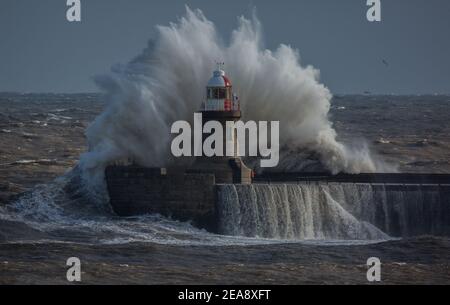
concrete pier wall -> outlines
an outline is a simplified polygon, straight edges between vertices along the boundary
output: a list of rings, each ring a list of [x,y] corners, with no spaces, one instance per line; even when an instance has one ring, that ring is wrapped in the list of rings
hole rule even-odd
[[[266,184],[259,183],[250,185],[217,185],[218,193],[219,233],[227,235],[288,239],[384,239],[386,234],[392,237],[407,237],[423,235],[450,236],[450,185],[386,184],[352,183],[276,183]]]
[[[117,215],[126,216],[156,213],[182,221],[191,221],[193,225],[214,232],[230,235],[260,236],[272,238],[376,238],[380,233],[364,224],[368,223],[390,236],[404,237],[428,234],[450,236],[450,175],[394,174],[331,175],[303,173],[287,174],[283,173],[258,175],[253,184],[216,184],[215,174],[177,170],[169,170],[158,168],[146,168],[131,165],[127,166],[111,166],[106,169],[106,178],[111,204]]]
[[[170,174],[164,168],[146,168],[134,166],[111,166],[106,169],[106,180],[111,204],[115,213],[121,216],[129,216],[156,213],[182,221],[191,221],[193,225],[212,231],[216,231],[215,190],[215,178],[213,174],[175,172]]]
[[[312,173],[295,172],[291,173],[262,173],[253,178],[253,182],[264,183],[291,182],[322,182],[327,183],[331,182],[350,183],[361,183],[404,184],[450,184],[450,174],[433,174],[411,173],[372,173],[350,174],[341,173],[336,175],[332,175],[327,173]]]

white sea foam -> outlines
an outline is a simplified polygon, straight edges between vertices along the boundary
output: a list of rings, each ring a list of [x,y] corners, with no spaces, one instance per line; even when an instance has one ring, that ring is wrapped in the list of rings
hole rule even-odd
[[[387,166],[375,157],[364,143],[357,146],[347,146],[337,141],[337,136],[328,117],[330,107],[331,93],[319,80],[319,71],[311,66],[301,66],[299,51],[285,44],[272,51],[263,47],[261,25],[255,16],[250,20],[240,16],[237,29],[233,31],[228,42],[219,36],[213,23],[206,18],[201,11],[187,8],[186,15],[168,26],[158,26],[156,37],[143,52],[128,64],[114,66],[110,74],[96,77],[96,83],[105,93],[107,104],[105,111],[92,123],[87,132],[89,151],[81,157],[80,165],[86,174],[87,184],[101,183],[104,166],[111,161],[122,158],[131,158],[143,166],[165,166],[175,162],[170,153],[170,125],[177,120],[192,121],[192,112],[199,110],[204,99],[205,87],[217,60],[225,61],[225,68],[233,83],[235,92],[240,96],[244,120],[280,121],[280,145],[291,149],[315,152],[324,166],[334,173],[343,171],[353,173],[386,170]],[[290,159],[281,161],[285,168],[298,162],[296,156],[289,155]]]

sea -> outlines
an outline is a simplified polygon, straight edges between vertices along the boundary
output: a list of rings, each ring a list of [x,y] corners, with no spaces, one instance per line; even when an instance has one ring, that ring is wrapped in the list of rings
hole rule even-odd
[[[367,259],[377,257],[382,263],[382,284],[450,284],[450,237],[440,234],[414,235],[409,224],[392,237],[384,227],[374,225],[370,187],[364,186],[265,185],[259,184],[248,188],[231,185],[221,186],[219,212],[224,215],[223,234],[214,234],[195,227],[189,222],[182,222],[155,214],[130,217],[121,217],[115,214],[106,197],[92,199],[81,181],[80,157],[89,150],[85,131],[106,106],[99,93],[71,94],[44,94],[0,93],[0,284],[68,284],[66,276],[68,257],[78,257],[82,263],[82,282],[88,284],[367,284]],[[337,95],[333,99],[329,117],[342,142],[363,139],[378,156],[397,166],[399,172],[450,173],[450,95],[399,96],[395,95]],[[410,205],[406,195],[400,205],[413,209],[416,205]]]

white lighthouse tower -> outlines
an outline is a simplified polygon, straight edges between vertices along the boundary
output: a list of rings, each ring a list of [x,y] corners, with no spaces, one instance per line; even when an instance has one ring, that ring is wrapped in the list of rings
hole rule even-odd
[[[231,130],[226,130],[227,121],[237,122],[241,117],[240,104],[239,100],[232,90],[231,80],[227,77],[225,72],[222,68],[222,64],[218,64],[218,68],[213,73],[213,75],[208,82],[206,88],[206,99],[201,110],[204,124],[212,120],[220,122],[223,130],[226,135],[223,138],[223,146],[224,150],[234,151],[233,155],[229,156],[225,154],[223,156],[205,157],[207,156],[198,157],[193,167],[194,171],[209,172],[215,173],[216,178],[216,183],[251,183],[252,171],[246,167],[238,155],[238,149],[237,132],[235,129]]]

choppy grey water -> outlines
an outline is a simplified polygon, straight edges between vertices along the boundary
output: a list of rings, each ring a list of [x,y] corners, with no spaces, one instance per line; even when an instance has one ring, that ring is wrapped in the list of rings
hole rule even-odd
[[[379,255],[389,266],[387,283],[407,283],[450,282],[449,263],[450,241],[444,236],[411,237],[406,226],[404,239],[391,238],[388,233],[389,223],[376,227],[370,217],[375,217],[368,197],[350,198],[352,190],[317,189],[312,186],[253,186],[253,190],[237,186],[223,186],[221,203],[225,221],[221,225],[226,235],[213,234],[184,223],[155,215],[122,218],[112,214],[107,202],[100,204],[91,202],[77,186],[76,160],[85,148],[83,131],[102,107],[98,95],[31,95],[1,94],[0,99],[0,242],[0,283],[42,282],[63,283],[58,270],[63,270],[66,256],[84,256],[92,268],[87,278],[93,283],[189,283],[192,278],[197,283],[359,283],[365,281],[365,259]],[[450,96],[407,97],[387,96],[344,96],[335,99],[331,115],[339,134],[345,139],[363,135],[379,153],[391,161],[399,162],[401,171],[450,172],[448,149],[450,145],[449,132]],[[407,113],[403,109],[417,109]]]

